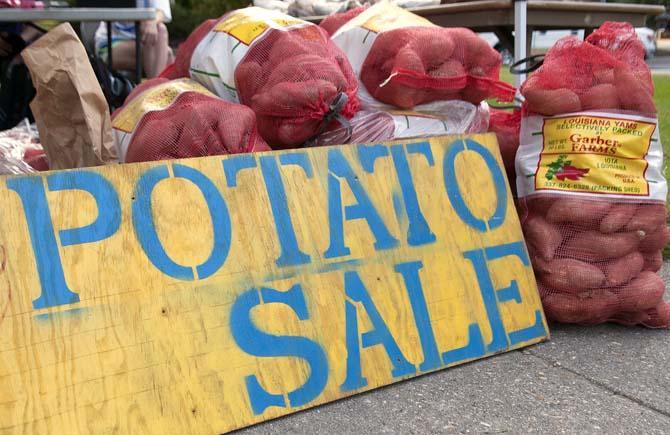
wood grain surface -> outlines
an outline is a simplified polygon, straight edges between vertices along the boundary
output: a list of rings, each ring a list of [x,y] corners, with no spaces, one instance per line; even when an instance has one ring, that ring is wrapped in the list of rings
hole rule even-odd
[[[372,145],[358,145],[124,165],[0,178],[0,245],[3,253],[0,274],[0,433],[221,433],[443,368],[546,340],[548,335],[537,289],[494,135],[466,137],[445,137]]]

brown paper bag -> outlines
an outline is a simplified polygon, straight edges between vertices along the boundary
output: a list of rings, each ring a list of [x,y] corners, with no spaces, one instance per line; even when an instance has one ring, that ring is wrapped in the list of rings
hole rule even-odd
[[[65,23],[56,27],[23,51],[22,56],[30,72],[36,92],[36,96],[31,105],[42,144],[47,154],[51,169],[64,169],[94,166],[117,162],[117,152],[113,142],[109,110],[101,88],[97,80],[84,47],[69,23]]]

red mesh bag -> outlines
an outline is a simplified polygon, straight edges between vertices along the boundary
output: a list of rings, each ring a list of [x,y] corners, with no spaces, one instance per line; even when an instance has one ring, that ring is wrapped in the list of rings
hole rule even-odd
[[[346,23],[367,9],[368,5],[364,5],[344,12],[332,14],[326,17],[320,22],[319,26],[323,28],[331,36],[335,34],[337,30],[341,27]]]
[[[128,98],[125,105],[112,115],[112,127],[122,162],[135,162],[242,153],[270,150],[268,146],[257,133],[254,113],[247,107],[222,100],[214,95],[198,84],[187,79],[168,81],[164,79],[155,79],[144,83],[134,90]]]
[[[509,183],[514,196],[516,196],[516,182],[515,159],[517,150],[519,146],[519,139],[521,120],[521,112],[517,110],[511,112],[501,110],[491,109],[489,121],[489,131],[495,133],[497,138],[501,154],[506,171]]]
[[[526,81],[521,88],[521,92],[525,98],[525,109],[530,112],[546,115],[552,115],[589,110],[619,110],[651,115],[656,113],[653,97],[653,84],[650,71],[644,60],[645,50],[633,27],[627,23],[605,23],[602,27],[592,34],[583,42],[573,37],[567,37],[560,40],[547,52],[543,66]]]
[[[190,77],[190,71],[192,56],[199,43],[208,35],[211,30],[217,23],[217,19],[211,19],[205,21],[199,25],[179,47],[175,58],[175,62],[164,71],[161,77],[172,79],[183,78]]]
[[[441,100],[463,100],[476,104],[488,98],[497,98],[502,101],[512,101],[516,89],[500,80],[501,55],[470,29],[460,28],[442,28],[431,23],[427,20],[396,6],[380,2],[346,23],[332,38],[347,55],[370,96],[380,102],[407,109],[423,104]]]
[[[337,118],[351,118],[358,110],[357,81],[345,56],[330,40],[326,32],[318,26],[274,11],[253,7],[235,11],[223,16],[197,46],[191,58],[190,67],[193,78],[224,99],[239,102],[252,108],[256,115],[260,134],[274,148],[296,147],[332,126],[337,126]]]
[[[663,174],[663,151],[660,143],[650,74],[644,62],[644,51],[632,27],[624,23],[607,23],[583,42],[570,38],[563,39],[550,49],[543,65],[521,88],[526,98],[520,136],[521,144],[517,153],[517,184],[522,225],[538,281],[540,293],[547,317],[558,322],[585,324],[611,322],[655,328],[670,328],[670,306],[664,300],[664,282],[658,273],[662,265],[662,249],[670,240],[666,211],[667,184]]]

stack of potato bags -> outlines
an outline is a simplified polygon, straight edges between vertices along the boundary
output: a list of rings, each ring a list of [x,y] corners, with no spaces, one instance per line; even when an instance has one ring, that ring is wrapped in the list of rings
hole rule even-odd
[[[334,45],[325,31],[317,25],[273,11],[252,7],[230,12],[219,19],[206,21],[192,34],[178,52],[175,68],[167,74],[172,78],[189,76],[223,99],[250,107],[256,115],[259,133],[274,148],[287,148],[299,146],[341,120],[351,118],[359,109],[357,94],[358,84],[345,55]]]
[[[489,110],[484,100],[494,98],[503,101],[512,101],[515,89],[499,80],[501,56],[475,33],[465,28],[448,29],[437,26],[425,19],[392,4],[383,2],[366,9],[360,8],[326,19],[322,24],[332,35],[333,40],[347,56],[360,83],[358,95],[365,113],[355,117],[352,123],[352,137],[378,140],[446,134],[477,133],[487,131],[487,122],[482,123],[478,116],[473,124],[459,122],[448,124],[439,121],[450,119],[464,120],[463,110],[478,115]],[[325,139],[322,143],[332,143]]]

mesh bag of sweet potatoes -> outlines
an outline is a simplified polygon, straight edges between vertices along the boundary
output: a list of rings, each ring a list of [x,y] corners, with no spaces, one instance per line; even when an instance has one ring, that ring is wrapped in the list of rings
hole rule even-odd
[[[381,2],[361,12],[343,25],[331,37],[347,56],[357,77],[363,85],[359,90],[359,96],[364,106],[379,108],[385,104],[405,109],[440,100],[462,100],[477,104],[486,99],[495,97],[502,101],[511,101],[515,93],[513,87],[499,80],[501,57],[487,42],[469,29],[461,28],[444,28],[437,26],[426,19],[387,2]]]
[[[650,72],[644,61],[644,48],[630,25],[622,23],[606,23],[583,42],[573,38],[564,38],[548,51],[543,65],[522,85],[521,92],[525,98],[519,148],[516,159],[517,183],[522,224],[533,263],[546,315],[550,319],[564,323],[593,324],[610,322],[659,328],[670,328],[670,306],[664,300],[664,281],[658,273],[662,265],[662,249],[670,240],[666,212],[667,183],[662,173],[663,157]]]
[[[164,75],[168,77],[191,77],[222,98],[249,106],[256,114],[260,134],[274,149],[299,146],[342,120],[352,117],[359,109],[357,95],[358,83],[344,54],[334,45],[326,31],[317,25],[278,12],[255,7],[251,7],[230,12],[219,19],[206,21],[196,29],[179,49],[175,64]]]
[[[136,162],[265,151],[270,149],[257,132],[255,116],[252,110],[245,106],[222,100],[197,83],[189,79],[168,80],[164,78],[156,78],[143,83],[133,90],[126,100],[124,106],[116,110],[112,116],[112,131],[121,162]]]

